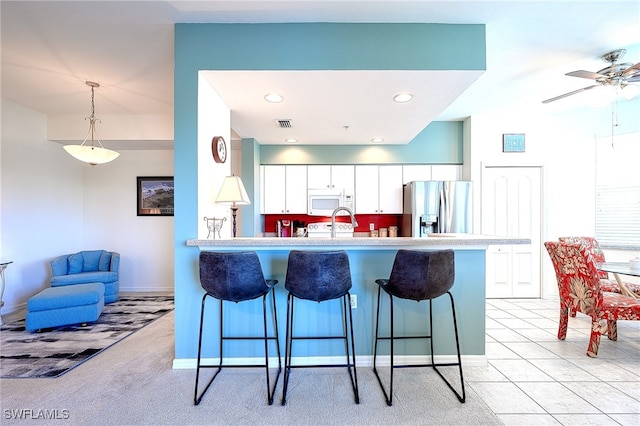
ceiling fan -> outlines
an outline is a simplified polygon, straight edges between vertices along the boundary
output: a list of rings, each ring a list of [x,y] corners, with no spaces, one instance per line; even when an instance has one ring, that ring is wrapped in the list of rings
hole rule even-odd
[[[597,87],[606,86],[623,89],[631,83],[640,82],[640,61],[634,65],[630,63],[617,63],[618,59],[622,58],[626,52],[626,49],[619,49],[608,52],[601,56],[602,60],[609,63],[610,65],[596,72],[581,70],[570,72],[564,75],[595,80],[596,84],[589,86],[542,101],[546,104],[584,91],[590,90]]]

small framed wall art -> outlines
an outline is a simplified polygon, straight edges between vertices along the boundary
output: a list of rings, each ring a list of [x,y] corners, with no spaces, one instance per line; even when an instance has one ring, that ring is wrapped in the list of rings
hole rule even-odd
[[[507,152],[525,152],[525,134],[521,133],[522,134],[503,134],[503,144],[502,151],[506,153]]]
[[[143,177],[137,177],[137,216],[174,216],[174,179],[172,176],[168,177],[152,177],[147,176]]]

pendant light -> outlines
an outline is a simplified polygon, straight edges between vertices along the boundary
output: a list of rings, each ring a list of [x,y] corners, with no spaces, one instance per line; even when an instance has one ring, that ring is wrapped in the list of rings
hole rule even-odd
[[[70,155],[79,160],[87,163],[93,166],[99,164],[107,163],[114,160],[120,155],[118,152],[104,148],[97,135],[95,124],[99,120],[95,118],[94,97],[94,89],[100,86],[97,82],[85,81],[86,85],[91,87],[91,115],[85,118],[90,120],[89,129],[83,142],[79,145],[65,145],[64,148]],[[91,138],[90,144],[87,144],[90,136]]]

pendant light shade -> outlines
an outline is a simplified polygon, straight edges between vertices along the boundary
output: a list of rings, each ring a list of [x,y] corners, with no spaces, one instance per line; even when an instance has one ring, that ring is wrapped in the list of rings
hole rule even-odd
[[[89,120],[89,129],[83,142],[79,145],[64,145],[65,151],[75,158],[91,165],[103,164],[114,160],[120,155],[118,152],[104,148],[97,135],[95,124],[99,120],[95,118],[94,95],[94,88],[100,87],[98,83],[87,81],[85,82],[91,89],[91,115],[85,118]],[[90,137],[90,144],[87,143]]]

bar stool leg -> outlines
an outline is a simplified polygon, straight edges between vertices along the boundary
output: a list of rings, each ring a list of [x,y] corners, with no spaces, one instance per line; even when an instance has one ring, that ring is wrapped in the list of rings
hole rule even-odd
[[[430,315],[431,353],[431,359],[432,367],[447,385],[454,393],[459,401],[463,403],[465,402],[466,398],[461,359],[457,324],[453,295],[447,290],[450,299],[451,305],[454,329],[458,363],[446,363],[436,364],[434,360],[433,339],[432,303],[432,299],[429,300]],[[462,394],[455,390],[451,383],[445,378],[437,368],[439,366],[458,366],[460,377]]]
[[[196,377],[194,393],[194,405],[199,405],[204,395],[222,369],[222,334],[220,334],[219,346],[220,350],[220,361],[217,369],[213,376],[207,384],[201,394],[198,397],[198,391],[199,375],[201,367],[201,358],[202,340],[205,305],[207,294],[205,294],[202,299],[199,337],[198,346]],[[220,301],[220,333],[222,333],[222,301]]]
[[[274,324],[274,337],[268,337],[267,316],[267,309],[266,305],[267,295],[263,295],[263,313],[264,335],[265,357],[265,364],[267,388],[268,404],[272,405],[277,385],[282,368],[281,365],[281,355],[278,343],[278,330],[276,314],[275,292],[271,289],[273,308],[272,312]],[[269,349],[268,351],[269,340],[275,340],[278,359],[278,368],[273,389],[270,385],[269,362]]]
[[[378,299],[376,317],[376,333],[374,349],[373,370],[383,392],[387,405],[392,406],[393,379],[394,363],[394,334],[393,330],[394,326],[393,317],[393,296],[389,295],[390,301],[390,337],[383,337],[379,336],[379,324],[381,297],[381,289],[379,286],[378,291]],[[377,370],[377,349],[379,340],[390,340],[390,367],[389,392],[388,394]]]
[[[356,359],[355,344],[353,328],[353,323],[352,310],[350,300],[350,293],[348,292],[343,298],[344,325],[345,329],[345,337],[347,361],[348,370],[354,393],[355,404],[359,404],[359,391],[357,378]],[[349,326],[351,342],[351,350],[352,358],[350,362],[349,358],[349,354],[347,332],[347,321],[346,317],[348,312],[349,318]],[[353,375],[351,369],[351,364],[353,367]]]
[[[293,316],[293,310],[294,300],[293,296],[289,293],[287,300],[286,334],[285,339],[285,366],[283,384],[283,391],[281,401],[281,405],[285,405],[291,366],[292,338],[293,328],[292,324]]]

